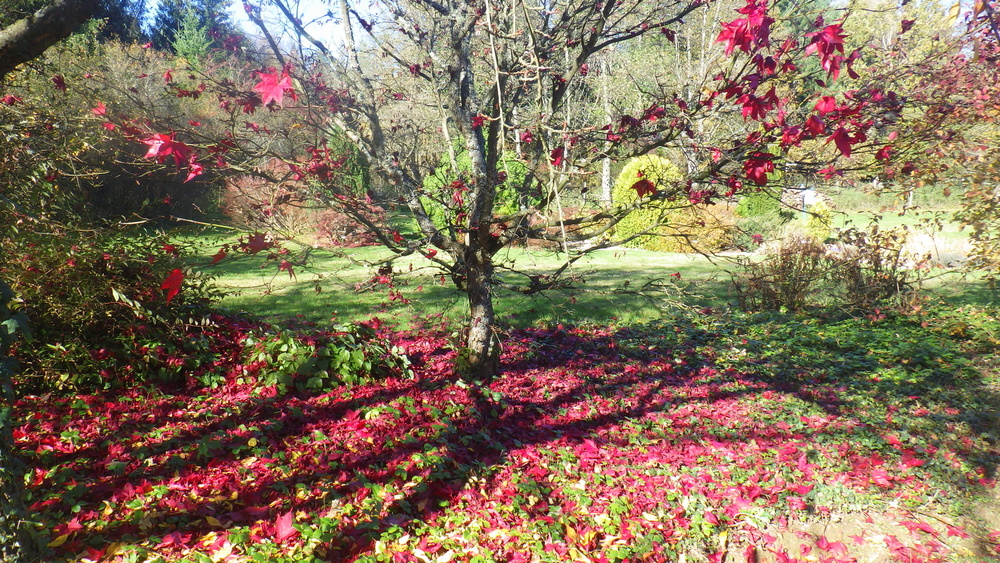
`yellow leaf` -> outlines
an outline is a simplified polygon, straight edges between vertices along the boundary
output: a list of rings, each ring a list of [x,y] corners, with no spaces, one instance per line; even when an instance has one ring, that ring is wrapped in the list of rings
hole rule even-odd
[[[948,27],[954,26],[957,22],[958,18],[960,14],[960,3],[956,3],[950,8],[947,23]]]
[[[572,526],[566,525],[565,535],[566,539],[574,543],[578,542],[579,538],[578,534]]]
[[[47,544],[47,547],[52,548],[58,547],[64,544],[69,538],[70,534],[64,534],[59,536]]]
[[[247,443],[249,447],[253,448],[257,446],[259,441],[255,438],[250,438]]]
[[[121,547],[121,542],[114,542],[108,546],[105,551],[104,557],[108,559],[112,558],[115,555],[120,551]]]
[[[206,523],[214,527],[222,527],[222,523],[218,519],[211,516],[206,516],[205,519]]]
[[[217,563],[224,560],[229,557],[232,553],[233,549],[233,545],[229,542],[225,541],[222,547],[214,553],[212,554],[211,558],[214,563]]]

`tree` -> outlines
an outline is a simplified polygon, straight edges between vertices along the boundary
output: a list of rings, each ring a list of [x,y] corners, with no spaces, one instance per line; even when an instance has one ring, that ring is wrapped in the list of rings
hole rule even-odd
[[[8,26],[0,32],[0,80],[18,66],[40,55],[50,46],[63,39],[98,10],[97,0],[59,0],[54,3]],[[0,401],[0,559],[13,563],[33,561],[35,548],[28,529],[23,525],[25,513],[22,499],[23,471],[17,458],[12,435],[13,421],[9,412],[14,399],[12,386],[4,384]],[[0,377],[7,381],[12,367],[5,358],[13,331],[8,312],[9,288],[0,280],[0,319],[3,323],[0,353]]]
[[[569,266],[587,251],[570,245],[590,240],[592,249],[616,245],[614,225],[636,210],[664,200],[702,205],[748,186],[766,185],[784,154],[804,143],[837,148],[826,161],[797,164],[834,174],[833,161],[857,152],[868,139],[870,114],[883,113],[883,104],[868,103],[878,84],[867,82],[859,96],[837,99],[834,83],[842,72],[853,74],[855,55],[843,52],[842,26],[817,20],[803,42],[793,33],[785,41],[770,38],[773,19],[764,2],[746,2],[716,38],[725,49],[706,80],[686,99],[669,83],[640,91],[641,111],[619,114],[599,127],[578,118],[573,94],[586,88],[593,58],[612,48],[625,50],[658,36],[669,41],[704,4],[696,2],[566,2],[545,4],[478,2],[387,2],[363,17],[344,0],[339,5],[346,36],[347,60],[327,56],[327,62],[355,99],[353,106],[330,117],[322,126],[343,129],[365,150],[372,165],[405,204],[419,235],[402,242],[383,235],[382,242],[399,255],[436,250],[435,258],[467,296],[470,312],[466,345],[469,372],[474,380],[486,381],[494,374],[498,345],[492,296],[500,286],[527,294],[562,286]],[[589,175],[603,156],[621,160],[663,148],[683,150],[696,162],[681,181],[648,186],[636,178],[636,199],[566,216],[561,201],[568,189]],[[461,144],[472,162],[468,173],[437,196],[453,209],[454,222],[444,230],[432,221],[422,199],[425,170],[405,141],[425,134],[430,124],[400,126],[400,120],[387,122],[393,108],[407,104],[429,104],[441,114],[441,137]],[[496,192],[505,180],[498,166],[505,147],[518,142],[529,173],[523,190],[540,190],[543,197],[537,206],[504,216],[496,214]],[[496,259],[501,248],[525,238],[554,239],[568,252],[565,266],[547,276],[518,271]],[[740,127],[709,139],[691,126],[705,114],[730,106],[741,119]],[[390,72],[413,76],[432,95],[405,94],[398,104],[379,89]],[[815,57],[820,63],[826,103],[817,109],[816,79],[804,77],[796,64]],[[281,0],[273,1],[295,32],[323,54],[332,52],[305,29]],[[363,46],[383,55],[396,68],[382,69],[362,64]],[[809,86],[805,102],[794,99],[792,94]],[[364,31],[367,43],[355,40],[354,30]]]
[[[225,147],[227,159],[241,151],[247,164],[254,149],[262,159],[283,159],[286,171],[253,169],[275,182],[325,186],[325,202],[369,227],[378,241],[399,258],[421,253],[443,270],[468,299],[469,315],[461,368],[472,382],[487,382],[496,373],[499,342],[492,296],[500,288],[530,295],[574,282],[570,267],[587,252],[658,233],[660,225],[619,237],[616,225],[635,211],[669,202],[671,207],[704,206],[742,191],[761,189],[779,181],[780,171],[834,178],[855,171],[883,171],[900,134],[908,98],[891,87],[900,75],[912,75],[912,67],[885,65],[880,58],[894,56],[890,48],[865,69],[861,49],[851,49],[844,25],[850,12],[833,22],[821,17],[782,26],[762,0],[746,0],[713,38],[722,54],[703,66],[704,75],[692,89],[689,81],[659,80],[637,87],[636,102],[619,109],[609,122],[594,121],[605,112],[580,111],[601,96],[590,79],[607,50],[635,50],[640,42],[672,42],[705,2],[570,2],[542,4],[419,0],[377,3],[362,16],[345,0],[337,3],[345,33],[343,57],[310,32],[304,20],[281,0],[269,0],[287,24],[283,30],[264,23],[260,6],[248,5],[248,13],[272,48],[275,67],[255,71],[252,89],[219,82],[216,87],[235,121]],[[620,160],[651,153],[686,156],[683,178],[657,184],[638,176],[631,187],[636,197],[593,207],[570,203],[605,158]],[[328,139],[349,137],[381,183],[374,187],[408,214],[412,230],[400,232],[371,223],[361,211],[368,195],[338,188],[339,156],[329,151]],[[199,134],[179,131],[142,138],[157,161],[172,159],[197,175],[209,155],[220,152],[204,141],[201,152],[187,143]],[[520,270],[502,257],[502,249],[531,238],[557,244],[567,258],[561,267],[547,274]],[[249,119],[260,106],[275,110],[294,105],[294,112],[281,112],[300,125],[277,132]],[[513,184],[504,165],[509,154],[517,154],[525,170]],[[524,204],[514,211],[498,204],[498,193],[514,191]],[[299,41],[287,51],[275,38],[289,33]],[[269,135],[269,141],[244,142],[246,130]],[[427,182],[427,177],[441,176],[442,153],[450,182]],[[296,155],[292,132],[298,139],[313,138]],[[714,127],[697,126],[709,117]]]
[[[227,37],[234,33],[226,10],[229,3],[223,0],[164,0],[157,3],[157,7],[151,32],[153,44],[159,49],[175,52],[178,32],[185,26],[186,20],[192,15],[197,22],[187,22],[188,34],[196,30],[201,30],[218,38]],[[222,47],[220,39],[215,46]]]

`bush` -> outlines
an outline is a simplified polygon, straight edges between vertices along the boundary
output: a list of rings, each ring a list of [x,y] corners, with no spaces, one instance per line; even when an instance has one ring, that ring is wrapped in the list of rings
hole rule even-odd
[[[740,198],[734,211],[736,215],[742,218],[748,218],[764,216],[769,216],[777,214],[782,210],[779,191],[772,188],[763,188],[758,191],[747,194]]]
[[[736,222],[733,237],[733,245],[737,248],[744,250],[751,250],[756,248],[765,240],[779,239],[786,225],[793,217],[793,213],[782,208],[779,191],[768,187],[746,195],[739,200],[735,209],[735,214],[740,217]]]
[[[667,200],[663,201],[658,201],[631,212],[615,226],[615,233],[621,239],[633,238],[623,245],[630,247],[662,252],[688,252],[695,248],[701,251],[716,251],[731,246],[733,218],[727,207],[691,205],[686,199],[680,203]],[[656,155],[645,155],[630,160],[620,172],[612,190],[613,201],[617,204],[630,204],[639,196],[634,186],[638,181],[647,180],[658,190],[676,191],[672,184],[684,177],[672,162]],[[648,235],[635,235],[650,230]]]
[[[33,345],[18,347],[15,352],[30,386],[37,389],[96,390],[150,378],[170,379],[180,375],[183,362],[169,370],[139,368],[151,359],[147,351],[165,347],[191,348],[188,328],[203,322],[213,301],[220,296],[207,277],[188,270],[180,292],[168,300],[161,286],[176,271],[186,268],[180,244],[171,244],[164,235],[130,231],[67,231],[4,211],[2,219],[13,227],[0,231],[0,277],[9,280],[33,326]]]
[[[471,168],[471,160],[467,151],[460,147],[456,151],[456,163],[459,174],[455,174],[448,154],[444,155],[434,173],[424,178],[423,187],[429,195],[421,198],[425,208],[433,221],[440,228],[446,228],[455,217],[448,210],[454,206],[452,184],[468,175]],[[516,213],[522,209],[536,206],[541,200],[540,194],[531,180],[527,166],[513,155],[506,153],[501,156],[498,168],[504,175],[498,182],[495,199],[494,212],[497,216],[504,216]]]
[[[278,331],[269,330],[250,335],[245,341],[248,364],[257,372],[255,376],[235,379],[237,384],[253,382],[256,386],[275,387],[280,394],[292,389],[302,392],[324,392],[337,387],[362,384],[376,377],[409,373],[409,361],[403,350],[382,340],[373,329],[365,325],[335,326],[328,330],[312,330],[302,327]]]
[[[345,247],[350,248],[362,246],[369,246],[379,244],[373,232],[365,225],[343,211],[334,209],[326,209],[318,214],[316,221],[316,234],[318,243],[338,247]],[[353,212],[362,215],[366,220],[375,225],[384,232],[389,232],[388,217],[385,208],[372,204],[359,203],[354,207]]]
[[[734,275],[733,283],[740,306],[747,310],[800,310],[810,306],[836,306],[851,310],[869,310],[907,292],[919,281],[920,263],[912,264],[912,257],[905,252],[906,232],[901,229],[881,231],[875,225],[869,230],[852,229],[841,232],[835,245],[826,245],[814,237],[797,235],[786,238],[760,261],[745,259],[740,263],[740,271]]]
[[[808,208],[804,226],[807,233],[814,239],[821,242],[827,240],[830,236],[832,232],[833,216],[833,209],[823,201],[818,201]]]
[[[625,246],[650,250],[665,251],[670,244],[663,235],[667,235],[659,227],[670,222],[670,214],[674,215],[676,219],[681,219],[680,205],[669,202],[657,202],[635,210],[621,220],[615,227],[615,232],[619,239],[629,239]],[[649,154],[630,159],[620,172],[612,188],[612,201],[618,205],[632,204],[638,197],[638,192],[633,187],[636,183],[645,180],[649,182],[658,190],[663,190],[672,182],[680,181],[682,174],[674,164],[665,158],[653,154]],[[654,234],[639,235],[648,231]]]

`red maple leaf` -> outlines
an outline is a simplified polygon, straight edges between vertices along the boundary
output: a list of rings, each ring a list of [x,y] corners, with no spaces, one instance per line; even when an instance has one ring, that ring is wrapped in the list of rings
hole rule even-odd
[[[474,128],[479,128],[486,122],[486,117],[480,114],[477,114],[471,118],[472,126]]]
[[[757,152],[750,155],[748,159],[744,162],[744,170],[748,179],[761,186],[768,184],[768,174],[774,171],[775,167],[773,160],[773,154]]]
[[[188,533],[183,534],[177,531],[174,531],[164,536],[161,541],[156,547],[159,548],[168,546],[187,547],[187,544],[192,540],[192,534]]]
[[[283,543],[288,539],[299,533],[292,525],[293,519],[293,511],[288,511],[290,512],[278,516],[273,525],[273,536],[278,543]]]
[[[852,153],[852,145],[855,141],[851,136],[847,130],[839,126],[829,138],[828,142],[833,141],[838,149],[844,157],[850,157]]]
[[[215,264],[226,258],[227,254],[226,249],[220,249],[216,254],[212,256],[212,264]]]
[[[261,80],[252,89],[260,95],[262,105],[268,105],[271,101],[276,102],[279,106],[283,106],[283,98],[286,91],[293,100],[298,100],[287,69],[282,72],[280,77],[275,69],[270,69],[271,72],[255,72]]]
[[[825,129],[825,125],[822,119],[816,116],[810,116],[805,123],[805,127],[808,132],[813,136],[817,136],[823,133]]]
[[[67,91],[67,86],[64,79],[62,75],[54,75],[51,79],[55,87],[59,90],[64,92]]]
[[[656,193],[656,185],[647,179],[640,179],[630,187],[636,191],[638,199],[646,195],[650,195]]]
[[[836,23],[825,27],[821,30],[805,34],[811,41],[807,46],[805,52],[807,56],[814,53],[820,58],[822,68],[827,71],[831,78],[836,79],[839,73],[840,64],[843,60],[845,34],[840,23]]]
[[[891,146],[888,145],[883,147],[876,152],[875,157],[878,160],[885,161],[890,159],[893,150]]]
[[[105,115],[107,111],[104,102],[99,101],[96,107],[91,109],[91,111],[93,114],[98,116]]]
[[[296,277],[293,270],[293,266],[290,262],[286,260],[282,260],[278,267],[279,271],[287,271],[291,279]]]
[[[261,251],[269,249],[274,246],[274,242],[269,240],[266,234],[257,232],[252,234],[248,237],[247,241],[240,244],[240,249],[251,254],[256,254]]]
[[[747,5],[737,11],[747,17],[722,23],[723,29],[715,41],[726,43],[725,55],[730,55],[737,48],[743,52],[749,52],[753,49],[769,46],[770,26],[775,20],[767,15],[767,3],[759,0],[748,0]]]
[[[159,163],[163,163],[168,156],[173,157],[175,162],[179,167],[182,162],[187,161],[191,154],[191,149],[186,144],[175,140],[174,133],[167,134],[158,133],[140,142],[150,146],[144,158],[155,158]]]
[[[822,96],[815,106],[815,109],[821,116],[835,111],[837,107],[836,99],[831,96]]]
[[[167,290],[166,303],[168,303],[179,293],[185,275],[181,269],[174,269],[171,273],[161,285],[161,290]]]
[[[562,164],[564,157],[564,147],[557,147],[551,151],[550,156],[550,161],[553,166],[558,167]]]

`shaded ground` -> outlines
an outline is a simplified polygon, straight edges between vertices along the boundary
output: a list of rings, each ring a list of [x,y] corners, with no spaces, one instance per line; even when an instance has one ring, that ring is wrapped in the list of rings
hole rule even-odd
[[[989,561],[999,557],[1000,525],[996,520],[999,403],[993,371],[977,372],[968,357],[987,353],[992,322],[970,323],[974,313],[963,312],[964,334],[948,331],[949,318],[906,318],[869,321],[710,316],[628,328],[514,330],[505,335],[504,374],[482,392],[495,401],[487,406],[451,375],[448,336],[434,333],[392,335],[418,365],[414,379],[394,378],[314,396],[281,396],[232,379],[221,388],[184,394],[132,390],[123,396],[29,397],[19,404],[24,425],[15,433],[32,466],[29,501],[51,551],[49,560],[140,561],[639,561]]]

